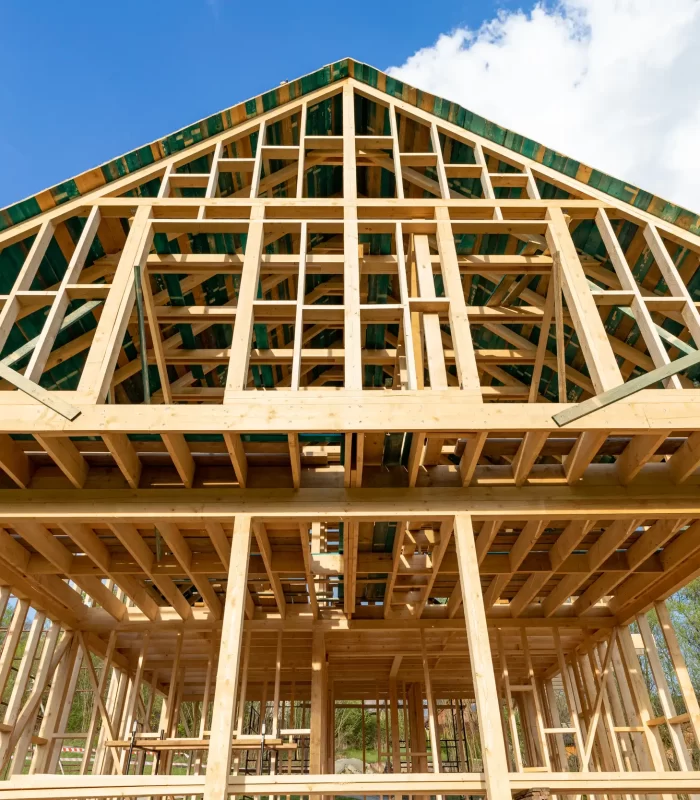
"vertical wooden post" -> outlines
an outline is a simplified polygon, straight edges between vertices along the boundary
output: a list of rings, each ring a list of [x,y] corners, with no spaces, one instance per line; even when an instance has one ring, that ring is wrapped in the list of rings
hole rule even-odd
[[[476,704],[479,717],[479,727],[486,783],[489,800],[510,800],[511,794],[508,772],[508,764],[500,723],[501,718],[483,600],[471,518],[469,514],[456,514],[454,522],[454,534],[461,585]]]
[[[323,630],[318,628],[313,631],[312,648],[311,703],[311,724],[309,770],[311,775],[324,773],[326,748],[325,726],[326,686],[327,681],[325,639]]]
[[[346,83],[343,88],[342,102],[343,114],[343,181],[344,215],[344,345],[345,358],[344,371],[346,389],[362,390],[363,376],[361,355],[360,285],[359,240],[357,214],[357,191],[354,104],[354,91],[351,83]]]
[[[230,563],[222,629],[221,644],[216,681],[207,771],[204,793],[205,800],[223,800],[228,794],[227,787],[231,764],[231,745],[235,720],[235,696],[238,677],[241,638],[243,630],[252,521],[250,515],[238,514],[234,521]]]
[[[531,689],[530,695],[534,712],[535,732],[544,765],[549,770],[551,770],[550,758],[547,737],[544,731],[544,725],[542,711],[540,705],[530,651],[526,628],[521,628],[521,645],[525,656],[526,668]]]
[[[180,661],[183,643],[183,633],[178,631],[172,664],[167,701],[167,708],[163,726],[166,738],[170,737],[174,721],[177,719],[177,699],[178,682],[180,670]],[[166,753],[166,758],[162,758],[161,763],[167,765],[169,760]]]
[[[421,629],[420,634],[420,639],[425,690],[427,705],[432,763],[432,772],[440,772],[440,746],[438,730],[435,712],[434,700],[432,690],[432,685],[428,663],[423,632]]]
[[[366,772],[366,724],[365,701],[363,697],[361,700],[361,729],[362,751],[362,769],[364,775]]]
[[[441,390],[448,388],[448,383],[439,317],[438,313],[423,313],[422,317],[423,327],[422,331],[430,385],[430,389]],[[434,278],[428,236],[424,234],[416,234],[411,236],[413,244],[411,266],[415,261],[415,266],[420,297],[427,300],[436,298]]]
[[[326,774],[335,774],[335,686],[334,681],[328,679],[328,675],[326,675],[327,694],[328,698],[326,720],[327,742],[326,748],[327,756],[327,761]]]
[[[231,350],[224,401],[225,404],[230,393],[245,390],[247,385],[251,346],[254,327],[254,302],[257,296],[264,236],[264,206],[255,205],[251,207],[250,220],[246,242],[237,307],[237,312],[232,335]]]
[[[398,703],[397,680],[395,676],[389,677],[389,698],[390,710],[391,742],[392,768],[394,773],[401,773],[401,768]]]
[[[695,736],[696,743],[700,748],[700,705],[689,675],[687,668],[670,616],[668,609],[664,601],[659,601],[655,605],[661,629],[669,651],[670,657],[674,667],[683,699],[689,716],[690,724]]]
[[[409,301],[409,288],[407,278],[406,261],[403,240],[403,231],[401,223],[396,222],[395,239],[397,259],[399,297],[402,308],[402,321],[400,325],[399,345],[404,349],[403,358],[405,362],[405,375],[402,374],[401,389],[416,390],[417,383],[413,324]],[[417,322],[419,316],[416,312],[415,317]]]
[[[451,713],[454,732],[454,736],[457,742],[457,753],[458,771],[463,772],[468,771],[467,744],[465,740],[461,705],[461,700],[456,702],[453,698],[450,702],[451,706]]]
[[[518,772],[523,772],[523,764],[521,746],[515,715],[514,702],[510,687],[510,681],[508,668],[506,659],[502,628],[497,629],[497,645],[500,657],[501,673],[501,680],[503,687],[506,703],[506,715],[511,737],[515,770]]]
[[[581,771],[587,771],[587,765],[583,764],[584,742],[579,717],[575,694],[575,689],[572,684],[569,670],[565,659],[559,632],[557,628],[553,628],[552,631],[555,649],[557,653],[558,661],[564,694],[569,713],[572,728],[574,729],[574,741],[576,746],[578,758],[581,764]]]
[[[471,401],[481,403],[482,397],[476,359],[459,268],[453,232],[450,221],[449,211],[447,207],[437,207],[435,211],[436,217],[436,235],[445,293],[449,301],[449,319],[458,377],[460,388],[473,392]]]
[[[151,722],[154,702],[156,694],[156,690],[158,675],[158,671],[154,670],[150,677],[146,682],[149,686],[149,696],[144,711],[144,732],[148,733],[152,732],[152,727]],[[136,774],[143,774],[146,758],[146,751],[142,750],[136,754],[135,769]],[[203,734],[200,734],[200,738],[203,738]]]
[[[249,630],[245,635],[243,643],[243,655],[239,694],[237,702],[236,736],[242,736],[245,716],[245,708],[247,697],[247,683],[252,634]]]
[[[281,676],[282,646],[283,632],[280,630],[277,635],[277,644],[275,668],[275,676],[272,715],[272,722],[271,735],[273,739],[278,737],[279,723],[280,689]],[[276,773],[278,757],[277,751],[271,752],[271,774]]]
[[[410,736],[411,772],[427,772],[426,742],[423,709],[423,700],[420,683],[415,682],[410,688],[408,694],[408,703]]]
[[[150,631],[146,631],[143,637],[141,648],[138,658],[137,667],[131,683],[124,717],[123,728],[123,734],[126,739],[131,736],[133,723],[136,718],[137,700],[140,696],[144,665],[150,639]],[[121,758],[122,772],[124,770],[128,753],[127,749],[122,749]],[[105,669],[109,666],[105,663]]]
[[[216,640],[214,639],[211,644],[210,654],[207,666],[200,718],[199,738],[203,740],[205,730],[208,730],[209,704],[210,706],[212,678],[218,649]],[[195,759],[194,774],[199,775],[201,771],[202,759],[203,751],[198,751]]]
[[[302,222],[300,230],[299,261],[299,269],[297,281],[297,292],[294,331],[293,350],[293,357],[290,384],[292,390],[299,390],[301,375],[301,353],[303,345],[303,309],[306,292],[306,258],[308,238],[308,227],[306,222]],[[300,478],[300,452],[298,434],[289,434],[290,451],[293,467],[296,461]]]
[[[292,668],[292,673],[290,694],[289,715],[289,719],[288,728],[296,728],[295,688],[296,690],[295,671],[293,666]],[[288,751],[287,769],[287,773],[291,774],[292,769],[293,755],[292,751]]]
[[[518,710],[523,737],[523,745],[526,755],[527,765],[531,767],[537,766],[538,754],[536,733],[534,729],[533,720],[530,706],[527,701],[528,700],[527,693],[520,692],[516,692],[515,697],[515,704]]]

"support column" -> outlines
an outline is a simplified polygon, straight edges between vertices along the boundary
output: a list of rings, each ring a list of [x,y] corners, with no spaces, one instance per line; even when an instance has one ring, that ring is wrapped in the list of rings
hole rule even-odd
[[[424,676],[425,690],[428,712],[430,742],[432,766],[432,771],[436,773],[440,772],[441,760],[440,755],[440,738],[438,728],[436,711],[432,689],[432,685],[423,632],[421,629],[420,634],[422,661]]]
[[[245,612],[245,601],[247,594],[247,574],[250,551],[252,521],[250,515],[240,514],[235,517],[231,549],[230,563],[222,629],[219,668],[217,672],[208,760],[204,794],[205,800],[223,800],[227,795],[227,784],[231,766],[232,742],[235,720],[235,695],[237,683],[241,641]]]
[[[343,115],[343,181],[344,213],[344,271],[343,275],[344,297],[344,350],[345,354],[344,375],[345,388],[349,390],[361,390],[363,385],[362,353],[360,303],[360,281],[359,240],[357,216],[357,191],[354,106],[354,91],[351,84],[346,83],[343,89],[342,101]]]
[[[460,274],[454,236],[447,207],[437,207],[435,211],[436,223],[436,236],[443,280],[446,295],[449,300],[449,320],[458,378],[460,387],[473,393],[471,402],[482,403],[482,397],[473,341],[468,317],[465,297]]]
[[[391,740],[392,769],[395,774],[401,773],[400,743],[399,734],[399,724],[398,703],[397,680],[395,676],[389,677],[389,692]]]
[[[420,683],[413,683],[408,692],[408,705],[410,734],[411,772],[427,772],[427,760],[426,741],[423,708],[423,700]]]
[[[129,738],[132,733],[132,727],[137,717],[137,700],[140,696],[144,665],[147,651],[150,639],[150,631],[147,631],[143,637],[142,644],[138,659],[136,671],[131,684],[126,706],[126,712],[124,716],[123,729],[124,738]],[[123,772],[126,767],[128,753],[127,749],[123,747],[120,759]],[[105,664],[105,668],[109,665]]]
[[[335,774],[335,690],[334,681],[329,681],[326,673],[327,701],[327,711],[325,729],[326,727],[326,757],[327,763],[326,774]]]
[[[511,794],[508,776],[508,763],[500,723],[500,712],[482,593],[471,518],[469,514],[456,514],[454,522],[454,535],[460,579],[477,711],[488,800],[511,800]]]
[[[309,771],[310,775],[323,774],[326,762],[326,735],[325,737],[327,670],[324,631],[317,629],[313,631],[312,654],[311,703]]]
[[[208,716],[210,701],[212,677],[216,657],[218,650],[217,643],[214,639],[211,644],[210,656],[207,666],[204,691],[201,707],[200,722],[198,733],[199,738],[203,740],[205,731],[208,730]],[[203,751],[197,751],[195,758],[194,774],[199,775],[201,771]]]

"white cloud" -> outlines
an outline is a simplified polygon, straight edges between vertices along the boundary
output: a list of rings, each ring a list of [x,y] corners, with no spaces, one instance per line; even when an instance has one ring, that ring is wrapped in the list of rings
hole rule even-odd
[[[435,44],[418,51],[401,66],[389,68],[389,73],[401,80],[458,103],[472,111],[602,171],[635,184],[673,202],[700,213],[700,45],[700,0],[560,0],[556,5],[539,3],[530,11],[502,12],[477,30],[460,28],[441,36]]]

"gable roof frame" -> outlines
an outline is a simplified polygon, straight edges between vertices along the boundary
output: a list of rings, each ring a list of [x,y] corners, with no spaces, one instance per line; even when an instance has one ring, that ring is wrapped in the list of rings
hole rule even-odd
[[[185,161],[207,152],[233,132],[243,134],[256,126],[263,117],[273,119],[280,110],[284,116],[291,103],[312,102],[339,91],[341,82],[350,80],[355,89],[387,103],[387,97],[404,113],[434,119],[453,136],[476,141],[506,159],[515,159],[565,189],[573,189],[589,197],[609,203],[627,219],[652,223],[677,242],[700,253],[700,216],[622,181],[611,177],[497,125],[453,103],[403,83],[368,65],[346,58],[243,102],[17,203],[0,211],[0,248],[34,234],[45,219],[61,221],[81,208],[83,199],[94,199],[130,190],[150,177],[156,177],[171,163],[179,163],[180,156],[187,152]]]

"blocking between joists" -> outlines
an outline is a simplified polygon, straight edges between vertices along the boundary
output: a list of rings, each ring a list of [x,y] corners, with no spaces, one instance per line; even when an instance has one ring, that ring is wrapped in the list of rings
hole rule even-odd
[[[289,432],[272,433],[226,431],[216,436],[195,432],[124,433],[125,425],[115,424],[112,431],[65,434],[35,432],[33,439],[0,433],[0,486],[35,490],[62,484],[67,488],[154,488],[162,486],[264,488],[336,488],[394,486],[473,487],[582,485],[606,481],[623,487],[656,483],[674,491],[676,486],[697,484],[700,461],[697,433],[670,429],[667,422],[656,432],[613,429],[573,431],[535,426],[539,419],[533,417],[531,429],[507,431],[463,429],[464,418],[450,430],[453,405],[447,397],[437,395],[429,407],[437,413],[444,409],[447,416],[440,431],[413,397],[367,404],[364,408],[329,405],[329,398],[306,396],[306,403],[284,405],[289,424],[299,426],[292,413],[312,414],[316,425],[305,422],[306,430]],[[324,413],[327,427],[333,428],[335,415],[349,412],[368,427],[357,431],[333,432],[322,430]],[[259,415],[269,413],[279,420],[277,406],[255,402]],[[183,427],[192,431],[196,420],[192,414],[183,415]],[[404,432],[388,429],[390,424],[415,426]]]

